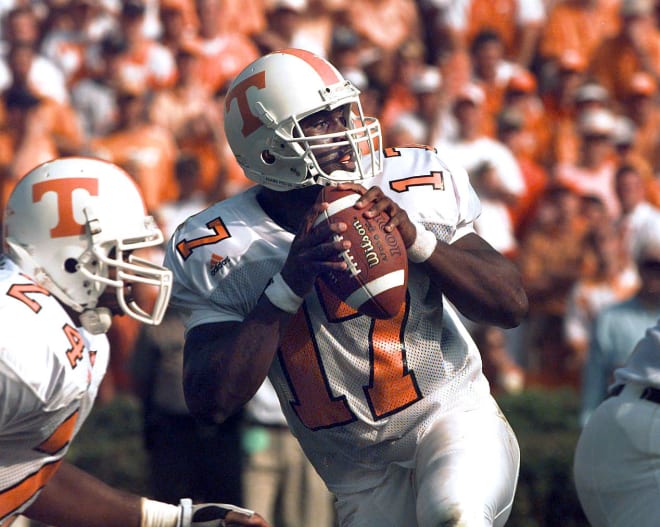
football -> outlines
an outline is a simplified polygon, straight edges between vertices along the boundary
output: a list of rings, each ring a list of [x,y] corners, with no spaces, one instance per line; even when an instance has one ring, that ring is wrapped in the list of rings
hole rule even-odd
[[[340,255],[349,267],[346,271],[325,273],[319,276],[327,287],[341,300],[360,313],[373,318],[386,319],[396,316],[405,300],[408,275],[408,266],[407,253],[402,239],[398,231],[387,232],[383,229],[390,217],[384,212],[373,218],[364,217],[363,212],[352,207],[361,195],[349,190],[341,190],[333,186],[326,186],[320,191],[317,201],[329,203],[329,207],[320,214],[314,225],[316,226],[324,222],[346,222],[348,229],[341,238],[351,240],[351,247]]]

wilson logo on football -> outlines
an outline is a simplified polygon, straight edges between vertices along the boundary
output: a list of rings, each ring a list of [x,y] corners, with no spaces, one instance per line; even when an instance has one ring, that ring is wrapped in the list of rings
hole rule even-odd
[[[209,264],[209,268],[211,273],[211,275],[215,276],[221,268],[229,262],[229,258],[218,255],[215,253],[213,253],[210,260]]]

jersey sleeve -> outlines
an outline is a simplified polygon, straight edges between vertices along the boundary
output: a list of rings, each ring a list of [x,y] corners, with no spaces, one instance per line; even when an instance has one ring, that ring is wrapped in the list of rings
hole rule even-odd
[[[474,223],[481,213],[481,203],[477,194],[470,182],[469,176],[466,170],[461,166],[451,161],[449,158],[442,161],[451,176],[451,181],[453,185],[459,211],[458,220],[455,233],[451,241],[453,242],[470,233],[475,232]]]
[[[416,147],[391,149],[387,159],[381,187],[401,206],[405,209],[411,220],[422,224],[444,242],[451,243],[475,230],[473,224],[481,211],[481,204],[469,180],[467,172],[458,164],[449,159],[441,159],[432,149]]]
[[[222,265],[223,257],[213,251],[208,256],[208,262],[203,261],[208,252],[202,249],[186,258],[177,246],[187,235],[189,231],[179,229],[169,241],[165,256],[164,265],[173,272],[173,289],[170,303],[181,310],[185,317],[186,331],[195,326],[210,323],[228,321],[240,321],[244,317],[232,306],[214,302],[212,298],[216,287],[212,274],[216,266]]]
[[[294,235],[283,231],[266,216],[258,205],[252,189],[227,200],[215,204],[185,221],[175,232],[168,244],[164,263],[173,273],[174,280],[171,304],[181,310],[185,318],[186,331],[197,325],[221,322],[240,322],[253,310],[270,278],[281,269]]]

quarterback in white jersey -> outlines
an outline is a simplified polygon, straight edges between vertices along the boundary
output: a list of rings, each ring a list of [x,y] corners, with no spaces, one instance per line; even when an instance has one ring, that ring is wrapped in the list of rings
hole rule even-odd
[[[50,161],[33,169],[20,180],[10,195],[4,215],[3,253],[0,253],[0,422],[0,525],[9,525],[21,514],[49,525],[69,527],[195,527],[194,513],[202,507],[185,500],[178,506],[152,501],[111,488],[63,460],[73,439],[90,412],[109,360],[109,344],[106,335],[114,314],[125,314],[150,325],[160,323],[171,293],[171,271],[138,256],[138,251],[161,245],[163,236],[152,217],[146,215],[143,199],[131,177],[117,166],[94,158],[68,157]],[[238,518],[237,525],[266,526],[255,514],[225,507],[209,525],[220,527],[229,513]],[[151,302],[138,302],[133,296],[133,287],[149,287]]]
[[[201,418],[222,420],[249,401],[267,374],[276,390],[289,425],[314,466],[336,497],[341,527],[369,526],[503,525],[509,513],[517,481],[519,452],[516,439],[489,392],[477,348],[444,296],[476,321],[515,326],[527,306],[516,268],[474,233],[472,224],[479,212],[479,202],[464,171],[449,169],[428,147],[381,149],[378,120],[363,116],[357,90],[328,62],[306,51],[291,49],[268,54],[251,64],[234,80],[227,96],[225,126],[231,147],[250,178],[261,184],[192,216],[178,228],[168,246],[165,263],[174,273],[173,302],[188,313],[183,384],[190,409]],[[325,204],[314,203],[323,184],[339,184],[363,194],[355,206],[368,216],[386,210],[391,218],[386,229],[398,228],[407,247],[410,264],[407,300],[397,316],[386,320],[369,318],[354,311],[324,288],[317,278],[323,270],[345,268],[338,254],[347,247],[340,234],[348,227],[340,222],[311,228]]]

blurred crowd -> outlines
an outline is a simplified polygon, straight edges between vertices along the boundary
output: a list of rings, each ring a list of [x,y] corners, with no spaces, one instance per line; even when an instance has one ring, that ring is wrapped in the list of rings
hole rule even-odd
[[[385,146],[426,145],[436,148],[449,167],[461,166],[467,171],[484,207],[476,228],[485,239],[520,266],[530,301],[530,315],[521,327],[510,331],[469,325],[482,349],[485,370],[496,392],[513,392],[534,386],[575,388],[584,399],[583,419],[604,395],[611,372],[625,357],[646,328],[660,318],[660,2],[650,0],[5,0],[0,2],[0,206],[4,205],[16,180],[35,165],[59,155],[83,154],[107,159],[124,167],[142,188],[148,206],[169,236],[180,221],[209,203],[232,195],[250,185],[230,152],[223,133],[222,113],[227,84],[245,65],[263,53],[286,47],[305,48],[329,59],[361,90],[365,114],[380,117]],[[135,388],[128,365],[141,329],[129,319],[113,325],[113,364],[101,397]]]

